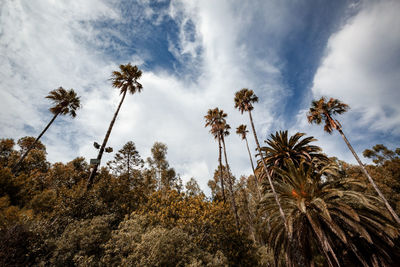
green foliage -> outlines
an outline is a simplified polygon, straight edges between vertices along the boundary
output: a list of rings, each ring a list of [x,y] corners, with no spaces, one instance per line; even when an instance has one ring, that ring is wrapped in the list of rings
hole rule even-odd
[[[202,196],[190,197],[180,194],[175,191],[169,191],[164,193],[160,192],[154,193],[149,199],[146,205],[139,210],[139,214],[147,215],[152,225],[170,229],[177,227],[182,229],[191,236],[193,242],[197,244],[211,254],[216,254],[219,250],[227,257],[229,264],[237,264],[240,266],[252,266],[257,260],[256,252],[250,241],[245,234],[236,231],[236,227],[234,223],[234,219],[230,211],[230,207],[222,202],[206,202]]]
[[[13,163],[13,153],[15,159],[15,154],[14,149],[15,143],[13,139],[2,139],[4,138],[0,139],[0,166],[3,167],[11,167]]]
[[[97,216],[89,219],[71,222],[66,228],[60,237],[56,239],[55,246],[56,246],[51,259],[50,263],[55,266],[97,266],[103,253],[102,245],[110,238],[112,226],[115,217],[111,215],[107,215],[105,216]]]
[[[286,131],[272,135],[263,151],[269,167],[273,167],[275,187],[288,222],[291,239],[290,243],[269,185],[264,181],[261,197],[254,176],[242,177],[237,182],[224,165],[217,169],[209,183],[212,194],[212,200],[207,199],[194,178],[187,183],[185,192],[181,192],[182,187],[180,178],[167,161],[167,145],[157,142],[153,146],[147,168],[142,168],[140,157],[133,144],[128,143],[118,152],[108,168],[102,168],[94,181],[92,189],[87,192],[86,183],[90,169],[84,158],[80,157],[66,163],[49,164],[46,160],[46,147],[38,142],[28,155],[17,174],[11,172],[10,168],[35,140],[31,136],[19,140],[20,151],[15,150],[13,139],[0,139],[0,266],[258,266],[284,266],[292,264],[322,266],[337,262],[344,266],[389,266],[399,259],[399,231],[359,168],[336,159],[327,159],[321,152],[319,147],[309,145],[313,138],[298,133],[289,138]],[[378,185],[393,207],[400,211],[400,160],[397,152],[388,149],[382,145],[377,145],[365,153],[377,163],[366,168],[375,177]],[[232,182],[232,195],[236,200],[241,229],[237,231],[230,203],[222,203],[221,176],[225,185]],[[223,131],[217,130],[217,137],[227,130],[224,125]]]
[[[373,145],[372,150],[368,149],[364,150],[363,155],[368,158],[372,158],[374,163],[380,165],[381,165],[386,161],[394,160],[396,159],[400,159],[400,148],[398,148],[394,151],[391,150],[382,144],[378,144],[374,146]]]
[[[26,227],[22,224],[17,223],[5,229],[0,229],[0,266],[26,266],[30,263],[29,250],[29,243],[31,238],[32,240],[32,235]]]
[[[276,258],[281,251],[286,251],[295,260],[299,260],[295,253],[300,252],[306,263],[311,264],[318,253],[317,247],[325,255],[325,259],[332,264],[343,264],[342,260],[351,257],[353,261],[371,264],[377,259],[388,265],[392,264],[392,258],[385,252],[394,249],[394,242],[399,237],[400,233],[381,203],[377,198],[361,193],[359,188],[365,188],[366,184],[350,178],[333,181],[321,182],[320,178],[325,170],[317,170],[303,162],[297,168],[293,162],[285,161],[287,170],[279,170],[280,181],[275,182],[276,191],[280,196],[282,207],[288,219],[289,233],[295,243],[289,243],[283,226],[280,221],[280,215],[275,203],[273,196],[269,191],[265,192],[263,207],[270,215],[271,228],[268,242],[274,250]]]
[[[170,229],[153,225],[148,217],[143,215],[133,214],[122,221],[117,230],[113,231],[112,236],[105,246],[105,255],[102,259],[103,263],[108,266],[223,266],[227,265],[227,261],[223,254],[219,251],[213,255],[205,251],[194,242],[193,238],[182,229],[177,227]]]
[[[137,175],[139,169],[143,167],[144,162],[141,158],[138,152],[134,143],[135,142],[129,141],[115,155],[112,161],[107,162],[107,166],[111,169],[113,174],[116,176],[126,175],[129,180],[133,172]]]
[[[152,170],[151,173],[155,175],[153,179],[157,181],[157,188],[160,190],[168,190],[175,186],[178,178],[174,169],[169,167],[169,164],[166,157],[168,148],[166,144],[159,142],[155,142],[151,150],[152,157],[147,158],[147,162]]]
[[[186,194],[189,196],[193,197],[194,196],[201,196],[205,197],[205,196],[201,189],[196,180],[192,177],[186,184],[185,186],[186,190]]]

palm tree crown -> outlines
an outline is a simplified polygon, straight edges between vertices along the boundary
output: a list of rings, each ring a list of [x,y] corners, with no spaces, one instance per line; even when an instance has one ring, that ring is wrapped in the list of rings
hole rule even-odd
[[[241,136],[242,140],[245,140],[246,138],[246,136],[249,131],[247,130],[247,126],[242,124],[243,125],[239,125],[236,129],[236,133]]]
[[[349,109],[348,105],[343,103],[337,99],[331,98],[327,103],[325,98],[322,97],[318,100],[312,101],[311,107],[307,115],[309,123],[313,123],[320,124],[323,122],[325,123],[324,130],[331,134],[333,129],[337,129],[342,126],[340,124],[337,120],[332,120],[332,115],[345,113]]]
[[[365,175],[378,194],[385,204],[387,208],[392,215],[395,221],[400,225],[400,217],[396,213],[378,187],[368,172],[355,151],[351,145],[349,141],[343,132],[341,124],[336,120],[332,119],[332,114],[341,114],[345,112],[349,109],[349,106],[343,103],[336,99],[331,98],[327,103],[324,97],[321,97],[321,99],[317,101],[312,101],[312,104],[307,116],[309,123],[313,123],[320,124],[323,120],[325,123],[324,130],[330,134],[332,133],[333,129],[336,129],[340,134],[351,152],[357,161]]]
[[[55,120],[59,114],[64,115],[69,114],[72,118],[76,118],[76,110],[81,107],[80,103],[80,99],[77,95],[73,89],[71,89],[68,91],[61,87],[50,91],[46,98],[50,99],[54,102],[54,106],[49,109],[54,116],[27,150],[20,158],[13,168],[13,172],[16,172],[25,158],[28,154],[35,146],[39,140],[48,129]]]
[[[261,148],[263,155],[268,167],[282,168],[285,159],[290,159],[298,166],[302,160],[309,162],[316,158],[322,161],[328,161],[328,159],[325,155],[321,153],[322,149],[319,147],[314,145],[310,145],[311,141],[312,142],[317,140],[312,136],[301,139],[305,134],[298,132],[289,138],[288,135],[288,131],[280,131],[274,134],[270,134],[270,139],[267,139],[265,142],[269,145]],[[260,162],[259,167],[262,167]]]
[[[206,121],[205,127],[206,127],[210,126],[211,128],[210,132],[214,137],[216,139],[218,138],[218,134],[222,133],[230,129],[230,126],[226,123],[226,119],[227,115],[224,111],[219,109],[220,108],[216,108],[212,109],[209,109],[206,116],[204,116],[204,117]],[[228,129],[225,129],[225,127],[229,127]],[[228,133],[229,135],[229,130]]]
[[[138,92],[140,93],[143,87],[142,86],[137,80],[141,77],[142,73],[142,71],[138,69],[137,65],[133,66],[129,62],[128,64],[119,66],[120,70],[121,71],[113,71],[111,76],[112,86],[116,88],[119,88],[121,94],[125,92],[125,91],[129,91],[132,94]]]
[[[60,88],[50,91],[48,96],[46,96],[46,98],[51,99],[54,103],[55,105],[49,109],[54,115],[57,114],[67,115],[68,113],[72,118],[76,117],[76,110],[80,108],[80,97],[78,97],[76,93],[72,88],[68,91],[61,87],[58,87]]]
[[[258,97],[254,94],[253,90],[250,90],[246,88],[244,88],[234,94],[236,95],[235,96],[234,100],[235,104],[235,108],[238,108],[242,114],[246,111],[249,111],[253,110],[253,103],[258,102]]]

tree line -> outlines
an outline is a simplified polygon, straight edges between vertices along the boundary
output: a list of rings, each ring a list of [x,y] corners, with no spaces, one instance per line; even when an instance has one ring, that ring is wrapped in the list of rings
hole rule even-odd
[[[288,131],[278,131],[270,135],[262,147],[259,141],[252,112],[258,99],[253,90],[243,88],[235,93],[233,105],[243,114],[247,113],[256,148],[255,156],[249,149],[247,124],[237,125],[236,132],[245,142],[253,174],[236,178],[231,172],[225,139],[229,136],[231,128],[227,121],[227,114],[218,107],[209,109],[205,117],[205,127],[209,127],[218,147],[217,168],[208,183],[212,197],[206,197],[193,177],[183,186],[181,178],[167,161],[167,145],[156,141],[151,149],[151,158],[142,159],[133,141],[127,142],[104,167],[99,168],[103,153],[112,151],[107,144],[127,91],[134,95],[144,88],[139,82],[142,73],[137,67],[127,63],[112,73],[110,81],[121,92],[121,99],[101,145],[93,144],[99,151],[95,162],[91,166],[81,156],[70,162],[50,164],[46,159],[46,146],[39,140],[59,115],[75,116],[81,106],[80,99],[72,88],[68,91],[61,87],[50,92],[47,97],[55,104],[50,108],[53,118],[37,138],[24,136],[16,142],[12,139],[0,139],[0,265],[9,266],[217,266],[393,266],[400,257],[399,245],[400,225],[400,149],[392,150],[381,144],[364,151],[364,156],[372,159],[375,165],[364,165],[343,133],[342,125],[333,117],[348,111],[349,106],[336,99],[323,97],[312,102],[307,118],[310,123],[324,124],[324,130],[330,134],[337,130],[360,165],[354,166],[324,154],[321,148],[311,143],[317,140],[301,132],[290,136]]]

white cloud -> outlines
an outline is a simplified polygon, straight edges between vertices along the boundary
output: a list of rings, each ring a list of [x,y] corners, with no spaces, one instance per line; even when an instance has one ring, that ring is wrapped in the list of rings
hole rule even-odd
[[[400,7],[400,1],[375,1],[370,2],[364,2],[359,13],[352,18],[336,33],[331,36],[328,42],[325,55],[314,77],[311,94],[307,96],[307,105],[303,110],[299,111],[296,124],[290,132],[301,131],[314,136],[318,139],[317,145],[321,146],[328,155],[335,156],[352,163],[357,163],[339,134],[335,132],[331,135],[324,132],[322,125],[309,125],[306,119],[306,115],[312,98],[317,99],[322,96],[337,98],[350,105],[351,109],[346,113],[338,117],[346,134],[360,156],[362,151],[373,146],[378,142],[388,144],[388,140],[376,140],[373,135],[380,134],[398,135],[400,131],[400,106],[397,102],[400,98],[400,68],[398,57],[400,50],[400,36],[398,32],[400,25],[400,19],[397,13]],[[369,163],[368,159],[362,160]]]
[[[365,127],[372,131],[392,132],[398,135],[400,131],[400,106],[397,102],[400,98],[400,66],[398,58],[400,51],[400,36],[398,30],[400,26],[400,18],[397,13],[400,8],[400,1],[380,1],[371,3],[366,3],[363,9],[337,33],[331,37],[328,43],[327,53],[314,78],[314,84],[312,90],[315,97],[324,95],[337,98],[350,105],[352,109],[346,117],[346,126],[350,128]]]
[[[116,151],[129,141],[134,141],[143,158],[149,157],[151,145],[157,140],[167,144],[170,163],[183,177],[185,181],[194,175],[204,191],[217,165],[217,144],[204,126],[204,116],[209,108],[219,107],[229,114],[228,121],[232,128],[231,135],[227,139],[227,151],[233,173],[238,177],[245,173],[250,174],[251,170],[245,144],[235,133],[235,129],[239,124],[248,123],[248,114],[241,115],[233,106],[234,93],[243,87],[254,89],[262,101],[255,107],[254,116],[260,140],[264,139],[272,124],[280,124],[273,119],[279,103],[286,94],[281,84],[280,63],[272,47],[278,45],[277,36],[289,33],[287,22],[293,17],[278,1],[254,6],[238,1],[173,1],[169,13],[158,14],[143,0],[142,5],[146,7],[143,20],[154,17],[158,26],[168,14],[177,22],[180,30],[178,43],[170,43],[170,49],[188,68],[197,71],[197,81],[189,81],[161,70],[145,71],[141,80],[144,88],[142,93],[127,96],[114,127],[108,144]],[[124,21],[122,14],[106,1],[65,2],[45,0],[32,2],[19,0],[2,4],[0,20],[1,27],[0,52],[0,97],[6,102],[0,109],[0,119],[3,126],[0,130],[0,136],[17,138],[26,135],[37,135],[51,118],[47,110],[49,103],[43,97],[51,90],[59,86],[75,89],[81,97],[83,107],[74,121],[69,118],[58,119],[42,140],[48,147],[48,158],[52,161],[68,161],[77,156],[95,158],[96,152],[92,145],[93,141],[101,143],[120,99],[118,91],[110,87],[108,78],[117,65],[129,62],[142,64],[153,55],[133,54],[123,62],[113,62],[111,55],[104,55],[103,47],[121,48],[105,35],[114,36],[125,44],[130,42],[119,28],[108,28],[106,34],[94,26],[94,22],[111,21]],[[264,51],[255,53],[253,43],[262,36]],[[253,138],[249,135],[251,150],[254,151]],[[103,158],[103,164],[113,156],[108,154]]]

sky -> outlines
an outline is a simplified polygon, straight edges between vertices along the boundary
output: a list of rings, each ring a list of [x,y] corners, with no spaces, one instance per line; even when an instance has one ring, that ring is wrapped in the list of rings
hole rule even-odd
[[[49,162],[67,162],[79,156],[89,159],[98,156],[92,142],[101,143],[120,99],[119,91],[112,88],[109,78],[120,64],[135,63],[143,72],[140,82],[144,85],[141,94],[127,95],[113,129],[108,144],[116,151],[129,141],[134,141],[143,159],[149,156],[152,145],[157,141],[168,144],[168,160],[185,182],[194,176],[204,191],[209,192],[207,184],[217,166],[218,147],[205,125],[204,117],[208,109],[218,107],[228,114],[227,120],[233,130],[226,140],[228,157],[233,174],[237,177],[250,174],[251,170],[245,144],[234,131],[239,124],[249,124],[248,116],[234,109],[234,93],[242,88],[251,88],[259,98],[253,114],[261,144],[271,133],[288,129],[290,134],[303,132],[318,139],[316,143],[330,156],[356,163],[339,134],[326,134],[321,126],[308,124],[306,114],[312,100],[322,96],[338,98],[352,108],[348,112],[338,117],[346,134],[358,153],[381,142],[390,148],[398,147],[400,142],[400,55],[400,1],[382,0],[371,1],[353,0],[346,1],[314,0],[220,1],[202,0],[194,1],[98,0],[72,1],[50,0],[14,0],[0,2],[0,138],[12,138],[16,140],[24,136],[37,136],[50,120],[52,116],[48,110],[51,104],[45,97],[48,92],[61,86],[66,89],[73,88],[80,97],[82,106],[75,119],[67,116],[58,118],[41,140],[46,145]],[[248,135],[251,151],[255,154],[254,137]],[[106,154],[102,161],[103,166],[114,154]]]

